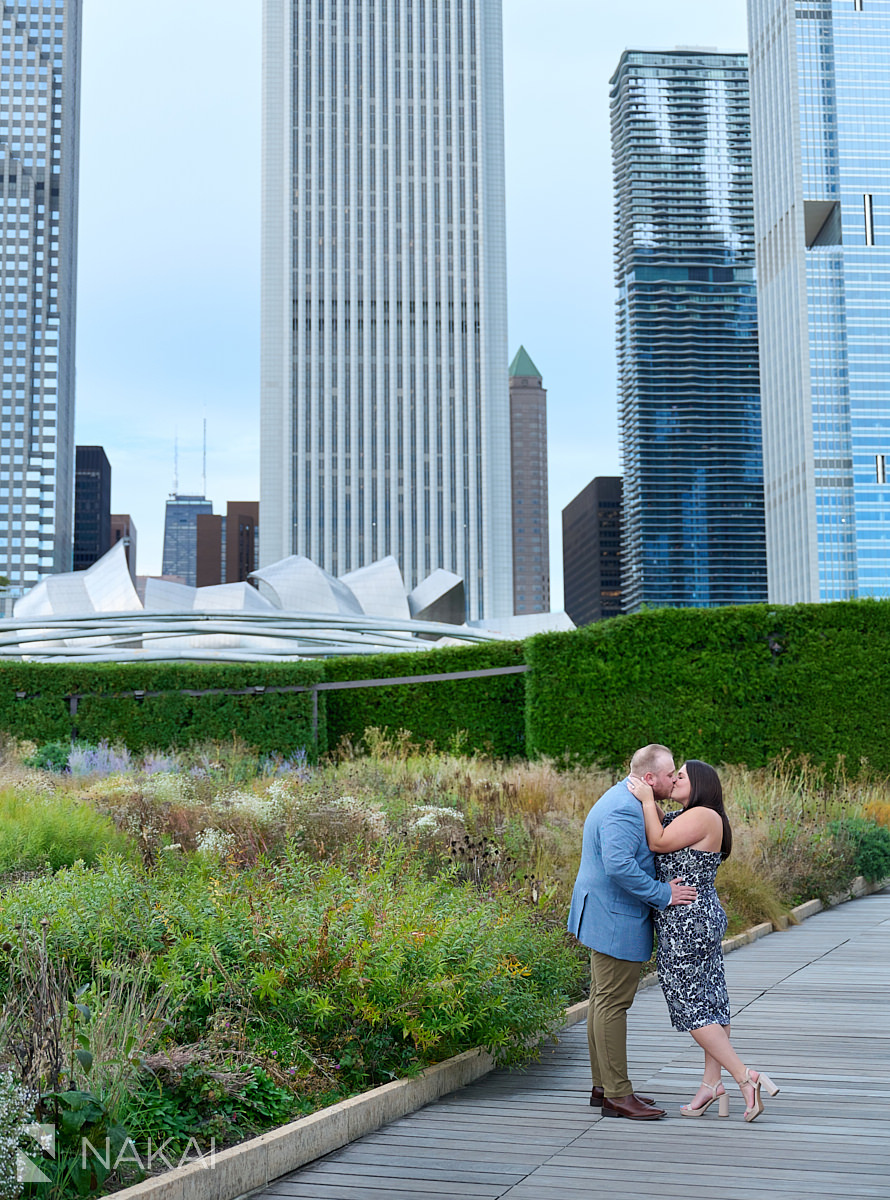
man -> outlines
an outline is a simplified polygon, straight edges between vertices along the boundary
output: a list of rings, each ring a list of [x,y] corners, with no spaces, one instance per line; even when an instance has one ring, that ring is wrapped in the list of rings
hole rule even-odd
[[[665,884],[655,879],[654,856],[648,847],[641,805],[629,790],[627,778],[607,791],[589,812],[584,825],[581,862],[572,897],[568,928],[591,952],[591,989],[588,1016],[588,1038],[593,1084],[590,1105],[602,1107],[604,1116],[653,1121],[666,1115],[650,1098],[636,1095],[627,1074],[626,1015],[636,994],[641,964],[649,960],[653,947],[652,909],[693,903],[697,891],[677,879]],[[653,743],[634,753],[630,773],[643,779],[652,789],[657,801],[669,798],[675,778],[674,759],[667,747]]]

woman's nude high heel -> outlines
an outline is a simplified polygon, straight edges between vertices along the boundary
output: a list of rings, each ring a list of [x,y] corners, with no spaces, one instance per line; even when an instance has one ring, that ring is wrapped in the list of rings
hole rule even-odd
[[[749,1123],[753,1121],[765,1110],[760,1095],[762,1086],[770,1096],[776,1096],[780,1090],[764,1072],[756,1072],[756,1080],[751,1078],[749,1069],[747,1067],[745,1077],[742,1081],[736,1080],[746,1104],[746,1110],[744,1116],[745,1122]],[[751,1086],[754,1092],[754,1104],[752,1108],[747,1109],[747,1100],[743,1090],[745,1086]]]
[[[684,1105],[680,1107],[680,1114],[687,1117],[701,1117],[714,1102],[718,1100],[718,1117],[729,1117],[729,1095],[724,1091],[718,1096],[717,1089],[722,1084],[718,1081],[717,1085],[708,1085],[702,1081],[701,1087],[711,1091],[711,1096],[700,1106]]]

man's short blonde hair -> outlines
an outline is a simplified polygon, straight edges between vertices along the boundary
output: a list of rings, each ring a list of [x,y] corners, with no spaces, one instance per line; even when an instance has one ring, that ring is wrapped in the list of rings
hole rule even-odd
[[[672,752],[666,746],[659,744],[650,744],[637,750],[633,756],[630,766],[631,773],[641,778],[650,773],[657,774],[666,759],[673,760]]]

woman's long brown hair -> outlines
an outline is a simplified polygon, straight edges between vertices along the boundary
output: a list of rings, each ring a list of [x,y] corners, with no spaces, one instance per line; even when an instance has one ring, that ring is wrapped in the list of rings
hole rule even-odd
[[[700,760],[687,760],[685,765],[690,784],[690,798],[685,811],[698,807],[705,807],[717,812],[721,818],[723,826],[723,837],[721,847],[721,853],[724,861],[730,856],[732,845],[732,830],[724,806],[721,782],[715,768]]]

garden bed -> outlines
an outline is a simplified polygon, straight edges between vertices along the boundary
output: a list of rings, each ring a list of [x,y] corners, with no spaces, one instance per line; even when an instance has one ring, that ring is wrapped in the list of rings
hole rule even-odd
[[[304,756],[258,758],[236,742],[133,758],[116,747],[8,748],[0,766],[0,868],[7,873],[0,920],[0,975],[6,996],[0,1047],[16,1081],[42,1093],[37,1115],[56,1124],[62,1137],[51,1196],[100,1194],[139,1178],[133,1158],[116,1172],[71,1167],[82,1136],[117,1147],[168,1137],[174,1147],[231,1146],[396,1080],[418,1079],[429,1067],[483,1046],[495,1062],[522,1063],[562,1021],[567,1006],[587,993],[587,956],[564,933],[564,918],[578,862],[583,819],[613,778],[606,773],[437,755],[403,737],[367,732],[363,748],[342,745],[336,758],[311,768]],[[798,900],[838,892],[859,872],[881,877],[890,861],[889,805],[884,783],[782,762],[765,772],[723,768],[736,849],[717,881],[735,933],[765,920],[780,925]]]

